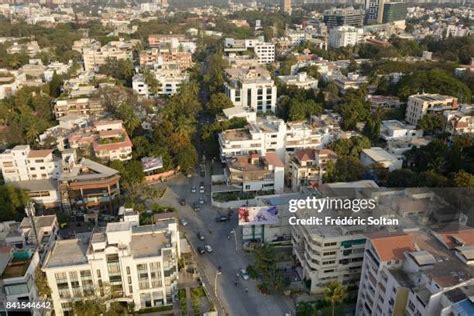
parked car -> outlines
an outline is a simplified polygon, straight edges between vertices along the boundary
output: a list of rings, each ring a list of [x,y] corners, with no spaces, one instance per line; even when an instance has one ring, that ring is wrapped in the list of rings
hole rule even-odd
[[[205,248],[208,253],[211,253],[213,250],[211,246],[209,245],[205,245]]]
[[[182,218],[184,219],[180,219],[180,222],[182,226],[187,226],[188,223],[186,219]]]
[[[217,222],[225,222],[229,220],[229,218],[227,216],[223,215],[216,217],[215,220]]]
[[[201,196],[201,199],[200,197],[198,201],[200,202],[198,203],[202,205],[205,204],[205,201]]]
[[[246,270],[247,269],[241,269],[239,272],[239,276],[244,280],[249,280],[250,277],[249,276]]]
[[[200,255],[202,255],[206,253],[206,249],[205,251],[204,247],[198,247],[197,250]]]
[[[186,200],[183,198],[182,197],[179,201],[179,203],[181,206],[185,206],[186,204]]]
[[[197,234],[198,239],[202,241],[206,240],[205,239],[204,235],[199,232]]]
[[[193,209],[195,212],[199,212],[200,210],[200,206],[198,202],[194,202],[193,205]]]
[[[196,193],[196,186],[192,186],[191,191],[192,193]]]

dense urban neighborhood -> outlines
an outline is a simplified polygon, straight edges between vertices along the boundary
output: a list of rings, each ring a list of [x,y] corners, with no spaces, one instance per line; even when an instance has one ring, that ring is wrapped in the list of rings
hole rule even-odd
[[[474,316],[474,3],[469,0],[361,0],[203,1],[179,0],[103,1],[57,0],[0,0],[0,315],[167,315],[306,316],[347,315]]]

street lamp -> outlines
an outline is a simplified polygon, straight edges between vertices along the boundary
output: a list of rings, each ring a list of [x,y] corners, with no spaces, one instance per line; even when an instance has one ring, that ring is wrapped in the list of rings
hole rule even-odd
[[[217,282],[218,276],[222,274],[222,272],[218,271],[217,271],[215,276],[214,285],[215,296],[218,301],[217,290]]]

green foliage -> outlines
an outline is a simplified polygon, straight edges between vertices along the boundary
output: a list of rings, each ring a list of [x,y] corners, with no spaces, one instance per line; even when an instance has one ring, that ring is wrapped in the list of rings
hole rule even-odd
[[[449,60],[463,64],[469,64],[471,61],[471,57],[474,56],[474,38],[471,36],[467,37],[449,37],[441,40],[429,37],[424,40],[424,44],[427,46],[430,51],[434,52],[435,56],[443,60]]]
[[[126,102],[122,102],[118,107],[116,110],[115,115],[118,118],[123,121],[125,127],[127,131],[131,136],[137,127],[138,128],[141,124],[139,119],[135,113],[132,105]]]
[[[347,296],[347,289],[341,284],[336,281],[331,281],[333,282],[328,283],[325,289],[324,290],[324,300],[330,303],[332,307],[332,313],[334,316],[334,310],[336,305],[340,304],[344,301]]]
[[[349,89],[344,96],[342,103],[338,105],[337,110],[341,115],[343,119],[341,126],[344,129],[355,129],[358,122],[366,121],[370,114],[370,105],[368,101],[366,101],[366,92],[362,89],[355,90],[353,89]]]
[[[51,293],[51,290],[48,285],[45,273],[41,270],[40,266],[38,266],[35,271],[34,278],[36,288],[38,292],[38,295],[43,298],[50,297]]]
[[[364,175],[367,170],[362,164],[358,158],[352,157],[340,157],[335,163],[331,161],[328,162],[325,175],[323,177],[323,182],[348,182],[357,181],[363,179]]]
[[[60,76],[55,72],[53,73],[52,79],[49,83],[49,95],[54,98],[56,98],[60,96],[61,94],[61,90],[63,83],[63,82]]]
[[[51,106],[52,99],[38,87],[23,87],[13,96],[0,100],[0,121],[8,127],[0,133],[1,138],[10,145],[23,144],[33,144],[41,133],[52,125],[53,121]]]
[[[232,129],[242,128],[246,126],[247,122],[245,118],[232,118],[231,120],[217,121],[209,125],[203,126],[200,137],[205,149],[206,155],[210,157],[218,157],[219,153],[219,147],[217,139],[219,133],[225,130]]]
[[[454,96],[458,98],[460,102],[471,102],[471,90],[463,82],[457,79],[450,74],[444,71],[435,69],[430,71],[419,71],[403,77],[397,85],[394,92],[403,100],[407,100],[409,96],[423,91],[427,93],[436,93],[446,95]]]
[[[331,143],[328,147],[335,152],[338,156],[338,158],[345,157],[359,158],[360,154],[363,149],[371,148],[371,142],[367,137],[361,136],[352,137],[347,139],[338,139]]]
[[[227,66],[227,64],[223,58],[222,52],[220,51],[214,53],[208,57],[208,65],[203,77],[204,82],[210,94],[219,92],[223,92],[224,86],[224,70]]]
[[[221,111],[224,109],[233,107],[233,104],[229,97],[223,93],[219,92],[219,93],[212,94],[208,103],[207,106],[208,111],[215,115],[215,114],[219,114],[223,112]]]
[[[127,162],[123,162],[118,160],[113,160],[115,161],[110,162],[110,167],[119,171],[121,178],[121,182],[124,187],[128,189],[135,186],[139,185],[143,182],[144,178],[143,168],[140,161],[132,160]]]
[[[474,186],[474,175],[467,172],[463,170],[459,170],[454,176],[454,185],[457,187],[464,187],[473,188]]]
[[[124,85],[131,88],[133,74],[134,70],[132,61],[128,59],[124,59],[108,58],[106,64],[100,66],[99,71],[101,73],[112,77],[120,81]]]
[[[417,128],[422,130],[427,133],[433,133],[433,132],[442,130],[444,128],[445,122],[444,118],[442,114],[430,113],[429,113],[425,115],[418,121]]]
[[[186,174],[191,174],[194,169],[194,168],[198,161],[197,152],[194,146],[190,143],[188,143],[180,148],[179,152],[176,155],[176,160],[177,164],[181,169],[182,172]]]
[[[273,245],[267,244],[261,244],[255,248],[254,253],[255,260],[254,267],[258,274],[260,279],[259,289],[266,293],[282,293],[288,284],[288,279],[286,281],[282,271],[278,268],[277,264],[279,259],[277,253]]]
[[[380,115],[375,114],[377,115],[372,115],[368,117],[367,121],[362,131],[362,134],[367,137],[373,142],[377,142],[380,136],[381,124],[381,122]]]

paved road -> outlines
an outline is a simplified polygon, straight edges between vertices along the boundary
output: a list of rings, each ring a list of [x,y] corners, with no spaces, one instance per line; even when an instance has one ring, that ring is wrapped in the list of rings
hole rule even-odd
[[[230,241],[227,237],[234,228],[238,235],[237,222],[237,214],[233,214],[231,221],[223,223],[215,223],[215,217],[219,214],[227,214],[226,210],[218,209],[210,205],[210,177],[208,171],[204,180],[198,175],[191,178],[180,176],[166,183],[169,189],[163,197],[161,204],[177,207],[180,218],[184,218],[188,221],[188,225],[182,228],[194,249],[207,244],[212,245],[213,253],[198,256],[198,265],[203,273],[208,289],[214,293],[214,284],[218,267],[222,266],[222,273],[217,278],[217,295],[227,314],[240,316],[251,315],[263,315],[282,316],[294,310],[293,303],[289,298],[282,296],[274,296],[264,295],[258,292],[255,281],[239,279],[239,284],[235,286],[234,281],[239,270],[248,266],[252,261],[251,255],[243,251],[238,236],[237,241],[232,234]],[[201,197],[206,197],[206,204],[201,206],[201,212],[194,212],[191,207],[193,202],[197,201]],[[200,181],[205,181],[206,187],[206,194],[191,193],[191,186],[195,185],[198,190]],[[179,205],[177,200],[183,196],[188,204],[184,207]],[[204,242],[197,239],[197,232],[204,234],[206,239]],[[244,291],[247,287],[248,292]]]

